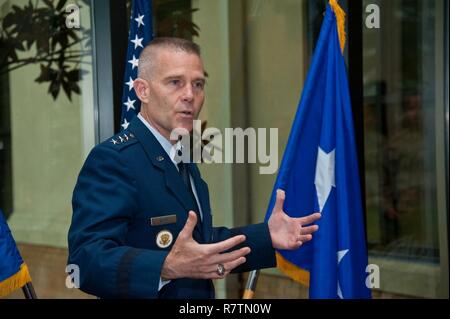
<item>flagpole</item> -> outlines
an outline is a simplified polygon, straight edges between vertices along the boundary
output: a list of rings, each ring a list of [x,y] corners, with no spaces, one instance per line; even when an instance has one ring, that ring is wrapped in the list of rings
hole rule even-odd
[[[34,288],[31,282],[30,282],[26,284],[22,287],[22,290],[26,299],[38,299],[35,292]]]
[[[251,270],[249,277],[248,276],[246,287],[244,291],[243,298],[244,299],[253,299],[254,294],[256,289],[256,286],[259,275],[260,270],[253,270],[252,272]]]

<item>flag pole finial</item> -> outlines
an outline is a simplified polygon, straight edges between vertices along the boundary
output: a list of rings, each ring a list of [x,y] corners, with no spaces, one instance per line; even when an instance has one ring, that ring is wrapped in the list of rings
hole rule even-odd
[[[342,54],[344,51],[346,39],[345,26],[345,20],[346,14],[342,8],[339,5],[337,0],[329,0],[329,3],[336,16],[338,32],[341,50]]]

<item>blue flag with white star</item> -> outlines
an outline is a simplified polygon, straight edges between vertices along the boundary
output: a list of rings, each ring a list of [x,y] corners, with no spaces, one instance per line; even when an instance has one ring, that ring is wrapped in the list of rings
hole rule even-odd
[[[153,38],[152,13],[152,4],[151,0],[133,0],[132,4],[129,35],[127,52],[126,65],[124,76],[124,83],[122,99],[121,123],[122,129],[127,129],[130,121],[139,113],[140,107],[140,102],[136,95],[133,86],[133,82],[137,76],[139,57],[142,50]]]
[[[14,239],[1,210],[0,211],[0,298],[6,296],[15,290],[22,287],[31,281],[31,279],[27,265],[24,262],[18,250]]]
[[[317,222],[319,229],[311,241],[303,244],[298,250],[277,252],[278,266],[287,274],[298,281],[309,285],[309,298],[370,298],[371,294],[366,285],[366,269],[368,262],[355,140],[350,99],[344,58],[342,52],[345,41],[344,25],[345,21],[345,14],[335,0],[331,0],[328,5],[310,67],[273,191],[266,216],[267,221],[274,205],[278,188],[285,190],[286,196],[284,207],[285,212],[292,217],[302,217],[320,211],[323,217]]]

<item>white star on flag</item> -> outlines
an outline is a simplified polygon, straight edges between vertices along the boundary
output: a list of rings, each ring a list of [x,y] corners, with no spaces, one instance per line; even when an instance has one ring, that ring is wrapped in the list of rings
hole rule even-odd
[[[128,85],[129,89],[130,92],[133,87],[134,81],[130,76],[130,80],[124,84]]]
[[[134,42],[134,49],[138,48],[136,47],[142,47],[143,49],[142,40],[143,42],[143,38],[139,38],[137,34],[136,35],[134,40],[130,40],[133,44]]]
[[[123,124],[120,125],[123,127],[124,131],[125,130],[127,129],[130,123],[126,120],[126,119],[125,117]]]
[[[342,259],[347,253],[350,250],[348,249],[344,250],[341,250],[337,252],[337,262],[338,266]],[[339,278],[337,281],[337,293],[339,298],[342,299],[343,299],[343,297],[339,282]]]
[[[138,14],[138,18],[133,19],[138,23],[138,29],[141,25],[145,26],[144,21],[143,23],[143,19],[145,15],[142,15]]]
[[[127,113],[130,109],[134,109],[135,110],[134,104],[136,100],[131,100],[130,97],[128,97],[128,101],[123,104],[127,106]]]
[[[129,62],[132,66],[132,70],[136,67],[138,67],[139,59],[136,58],[134,54],[133,57],[131,60],[128,60],[128,64]]]
[[[320,210],[321,213],[323,209],[331,191],[332,187],[336,187],[335,182],[335,152],[334,148],[331,152],[325,153],[319,146],[316,166],[315,183],[317,196]]]
[[[138,72],[140,63],[139,58],[144,48],[153,38],[153,26],[152,19],[153,11],[152,0],[132,0],[131,3],[131,15],[129,16],[129,31],[127,39],[127,52],[126,57],[123,62],[125,66],[123,78],[123,87],[122,89],[120,129],[127,129],[132,120],[139,112],[141,107],[141,103],[136,94],[136,90],[134,90],[134,83],[138,77]]]

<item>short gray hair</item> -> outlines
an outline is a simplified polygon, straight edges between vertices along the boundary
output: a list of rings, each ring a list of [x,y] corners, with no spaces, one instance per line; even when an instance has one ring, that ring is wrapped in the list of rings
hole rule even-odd
[[[139,57],[138,73],[138,77],[142,77],[143,74],[150,74],[150,70],[151,70],[156,51],[161,48],[176,51],[182,51],[187,53],[194,54],[201,57],[201,53],[200,48],[197,44],[189,40],[173,37],[156,37],[144,48]]]

